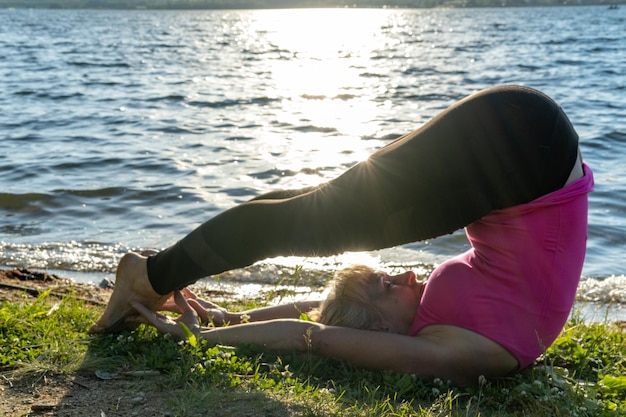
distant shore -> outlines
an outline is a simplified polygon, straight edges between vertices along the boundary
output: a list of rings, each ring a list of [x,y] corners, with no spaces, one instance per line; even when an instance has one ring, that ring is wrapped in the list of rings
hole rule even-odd
[[[609,1],[597,0],[358,0],[354,1],[346,0],[0,0],[0,8],[14,8],[18,9],[31,8],[54,9],[122,9],[126,10],[143,9],[157,10],[170,9],[186,10],[203,9],[268,9],[291,8],[453,8],[476,7],[519,7],[572,6],[604,6],[608,9],[618,8],[622,5],[626,4],[626,0],[613,0]]]

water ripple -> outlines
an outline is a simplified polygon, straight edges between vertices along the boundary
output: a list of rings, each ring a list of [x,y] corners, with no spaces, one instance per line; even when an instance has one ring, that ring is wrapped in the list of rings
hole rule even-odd
[[[306,37],[275,25],[283,10],[263,13],[227,11],[161,12],[0,10],[0,88],[0,125],[4,152],[0,153],[0,224],[0,265],[9,263],[81,270],[112,271],[111,260],[128,247],[164,247],[201,222],[238,202],[276,188],[310,186],[334,177],[381,145],[411,131],[460,98],[492,84],[515,83],[540,88],[561,103],[579,132],[583,154],[596,173],[596,191],[590,197],[589,253],[584,273],[595,278],[625,274],[626,167],[622,162],[626,148],[624,55],[621,51],[624,18],[601,7],[575,8],[556,7],[547,9],[521,8],[432,10],[338,10],[344,21],[357,21],[369,28],[356,38],[352,30],[329,39]],[[455,240],[400,249],[379,255],[392,265],[407,259],[425,259],[430,265],[465,247],[463,242]],[[309,10],[292,16],[309,23],[320,16]]]

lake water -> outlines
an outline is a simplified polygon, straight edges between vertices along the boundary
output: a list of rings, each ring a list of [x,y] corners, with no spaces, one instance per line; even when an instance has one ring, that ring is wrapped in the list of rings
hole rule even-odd
[[[559,8],[413,10],[349,9],[229,11],[100,11],[0,10],[0,265],[45,269],[85,282],[112,275],[120,255],[129,249],[167,247],[209,217],[265,191],[311,185],[329,180],[396,137],[414,129],[457,100],[482,88],[511,82],[540,89],[562,104],[580,134],[583,156],[595,171],[596,190],[590,197],[590,221],[588,253],[579,293],[581,300],[626,303],[626,53],[626,8],[608,11],[607,7],[565,7]],[[326,271],[348,262],[361,261],[392,268],[401,264],[425,270],[468,247],[462,231],[439,239],[373,253],[351,254],[318,260],[285,258],[270,260],[254,273],[234,272],[232,281],[243,291],[243,285],[274,282],[295,264]]]

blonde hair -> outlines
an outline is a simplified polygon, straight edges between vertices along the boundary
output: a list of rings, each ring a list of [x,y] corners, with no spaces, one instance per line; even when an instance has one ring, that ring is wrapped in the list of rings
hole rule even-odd
[[[328,297],[322,302],[318,310],[309,315],[312,319],[323,324],[361,329],[368,329],[376,322],[381,320],[382,315],[371,303],[371,292],[378,281],[378,276],[372,268],[364,265],[354,265],[336,272],[333,279]]]

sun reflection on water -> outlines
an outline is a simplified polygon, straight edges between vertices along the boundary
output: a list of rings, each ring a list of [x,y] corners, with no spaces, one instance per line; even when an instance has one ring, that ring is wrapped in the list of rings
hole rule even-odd
[[[389,15],[386,11],[378,9],[372,10],[312,9],[287,9],[283,10],[258,11],[254,13],[253,27],[266,32],[269,40],[282,50],[302,58],[319,59],[329,59],[363,53],[368,54],[380,38],[380,29],[387,23]]]
[[[270,69],[273,96],[291,99],[291,117],[307,118],[313,126],[327,127],[331,126],[342,134],[361,136],[372,132],[367,125],[377,114],[376,96],[364,95],[363,91],[372,91],[372,84],[378,80],[361,76],[371,70],[371,58],[377,50],[384,49],[387,41],[382,29],[387,24],[390,14],[383,10],[303,9],[297,10],[259,11],[254,13],[251,30],[263,38],[268,45],[280,53],[283,59],[273,60]]]
[[[297,9],[293,10],[262,10],[250,12],[247,22],[245,48],[272,53],[278,58],[266,62],[263,71],[265,95],[281,99],[282,110],[276,114],[277,123],[294,127],[288,138],[271,138],[277,134],[284,134],[284,130],[274,131],[270,125],[263,133],[263,144],[255,144],[257,153],[266,155],[268,161],[273,161],[277,169],[300,172],[280,184],[284,187],[295,187],[311,185],[334,176],[347,165],[366,158],[381,142],[374,140],[365,148],[361,139],[380,137],[380,110],[390,106],[388,102],[379,98],[377,92],[385,89],[377,85],[379,77],[363,76],[372,72],[388,70],[372,68],[372,59],[391,42],[385,32],[393,15],[385,10]],[[304,167],[312,167],[318,171],[314,173],[301,172]],[[325,167],[333,167],[326,176],[321,171]]]

